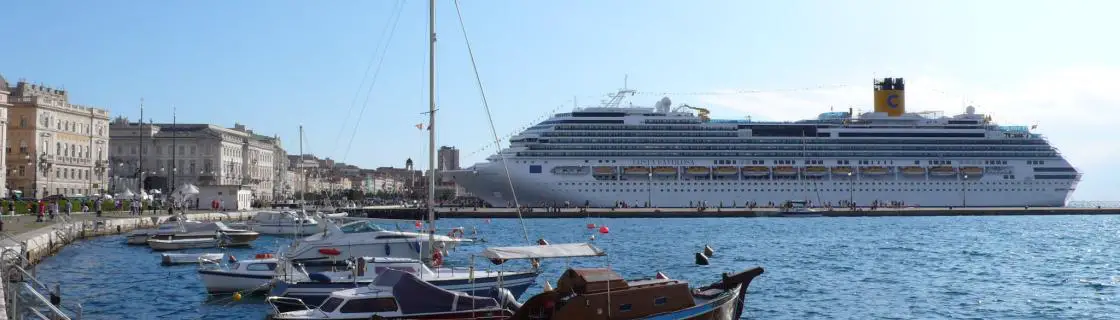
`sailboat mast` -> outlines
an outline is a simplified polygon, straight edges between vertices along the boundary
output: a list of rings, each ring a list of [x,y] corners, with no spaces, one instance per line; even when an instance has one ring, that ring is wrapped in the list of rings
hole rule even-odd
[[[435,0],[429,0],[429,29],[430,33],[429,50],[429,124],[428,128],[429,134],[429,176],[428,197],[427,201],[428,205],[429,241],[430,250],[434,248],[435,220],[435,213],[434,209],[435,199],[435,176],[436,172],[435,137],[435,127],[434,127],[436,107],[435,96],[435,57],[436,41],[435,18]]]
[[[300,170],[300,175],[302,179],[302,189],[300,193],[300,207],[302,211],[306,214],[305,203],[305,195],[308,190],[308,186],[307,179],[306,170],[304,167],[303,137],[303,127],[301,124],[299,127],[299,143],[300,161],[298,165],[298,169]]]

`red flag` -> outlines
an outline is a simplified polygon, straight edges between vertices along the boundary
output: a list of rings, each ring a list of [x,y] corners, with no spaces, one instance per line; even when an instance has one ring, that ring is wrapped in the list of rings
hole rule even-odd
[[[418,130],[423,130],[423,123],[419,123],[414,126],[416,126]]]

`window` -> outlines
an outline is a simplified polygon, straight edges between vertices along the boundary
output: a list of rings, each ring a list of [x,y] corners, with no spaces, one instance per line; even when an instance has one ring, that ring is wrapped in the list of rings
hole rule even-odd
[[[542,172],[542,168],[541,165],[531,165],[529,168],[529,172],[532,173],[540,173]]]
[[[276,269],[277,265],[276,263],[258,263],[256,264],[251,264],[246,267],[246,270],[251,271],[272,271]]]
[[[185,146],[178,146],[178,154],[185,154]]]
[[[190,149],[190,153],[191,155],[195,155],[196,153],[196,146],[191,146]]]
[[[26,116],[21,115],[20,118],[19,123],[19,127],[22,128],[26,128],[27,126],[27,120]]]
[[[27,154],[28,152],[28,146],[26,141],[22,140],[20,140],[19,144],[20,146],[19,147],[20,153]]]
[[[334,297],[329,297],[324,303],[319,306],[319,310],[327,313],[332,312],[344,301],[340,298]]]
[[[656,299],[655,297],[654,305],[662,305],[667,303],[667,297],[657,297]]]
[[[631,310],[632,309],[632,305],[630,304],[621,304],[619,307],[619,311],[622,312],[626,312]]]
[[[342,313],[362,313],[385,312],[397,311],[397,305],[394,298],[367,298],[365,299],[353,299],[345,303],[339,311]]]

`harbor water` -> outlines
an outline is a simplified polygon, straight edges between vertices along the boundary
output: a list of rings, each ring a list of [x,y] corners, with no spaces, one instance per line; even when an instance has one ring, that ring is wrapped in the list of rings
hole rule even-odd
[[[1120,248],[1120,216],[1019,216],[993,217],[777,218],[667,219],[526,219],[530,242],[542,237],[553,243],[586,241],[594,233],[594,243],[608,251],[608,257],[543,262],[546,272],[521,300],[539,291],[543,280],[554,282],[567,266],[611,267],[629,278],[653,276],[658,270],[701,286],[717,280],[720,273],[763,266],[767,271],[751,284],[745,319],[937,319],[1109,319],[1120,313]],[[168,267],[159,265],[159,255],[146,247],[125,245],[123,236],[109,236],[74,243],[37,266],[38,277],[50,284],[61,283],[64,304],[82,303],[85,319],[262,319],[269,308],[259,296],[234,302],[229,296],[208,297],[191,265]],[[522,245],[526,243],[517,219],[446,219],[438,222],[440,229],[461,226],[484,241],[453,251],[446,264],[465,267],[473,254],[488,246]],[[228,250],[242,260],[289,242],[285,238],[263,237],[253,247]],[[709,266],[693,265],[693,255],[708,243],[716,250]],[[589,223],[608,225],[610,234],[599,234],[585,226]],[[479,268],[496,268],[481,258],[473,264]],[[527,267],[527,264],[502,265],[506,270]],[[410,223],[390,228],[415,229]]]

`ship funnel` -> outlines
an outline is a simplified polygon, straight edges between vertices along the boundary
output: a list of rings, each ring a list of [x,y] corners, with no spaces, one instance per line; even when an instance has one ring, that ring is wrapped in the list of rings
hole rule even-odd
[[[881,112],[894,117],[900,116],[905,113],[905,98],[904,91],[905,87],[903,78],[885,78],[881,80],[876,79],[874,83],[874,102],[875,112]]]

